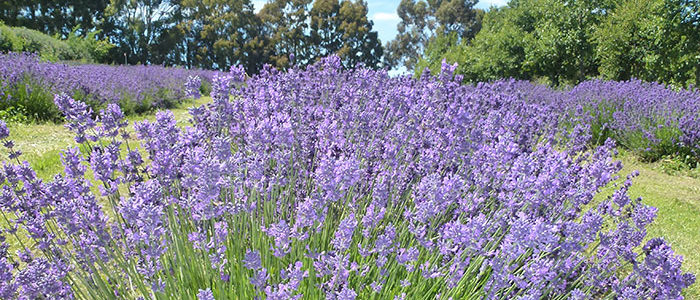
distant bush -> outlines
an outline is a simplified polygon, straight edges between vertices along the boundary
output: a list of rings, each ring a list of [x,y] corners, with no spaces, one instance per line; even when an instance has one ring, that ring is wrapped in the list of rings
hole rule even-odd
[[[4,26],[0,22],[0,51],[8,51],[19,52],[23,50],[24,44],[23,40],[15,34],[11,27]]]
[[[11,29],[18,38],[22,40],[22,51],[36,53],[42,58],[53,61],[62,60],[74,60],[87,59],[87,57],[78,57],[77,55],[66,42],[52,37],[35,30],[29,29],[22,27],[15,27]]]
[[[21,27],[11,27],[0,23],[0,51],[5,52],[30,52],[35,53],[44,60],[53,61],[60,61],[103,62],[107,61],[108,53],[115,46],[104,40],[99,40],[96,37],[99,32],[95,31],[90,33],[84,37],[77,34],[78,27],[74,28],[72,32],[65,41],[58,38],[47,35],[38,31]]]
[[[93,62],[102,63],[108,62],[110,60],[109,55],[110,51],[116,46],[105,40],[100,40],[96,37],[101,31],[94,31],[87,34],[87,36],[83,37],[75,33],[80,27],[76,27],[65,41],[71,48],[78,57],[87,57],[89,61]]]

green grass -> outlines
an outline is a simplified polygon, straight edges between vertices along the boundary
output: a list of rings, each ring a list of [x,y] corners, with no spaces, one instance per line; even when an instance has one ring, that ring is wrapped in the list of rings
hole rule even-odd
[[[625,166],[621,174],[622,178],[634,170],[638,170],[641,174],[634,179],[634,183],[629,191],[630,197],[642,197],[644,203],[658,208],[658,218],[648,229],[648,237],[663,236],[677,253],[684,256],[684,270],[700,275],[700,178],[694,178],[682,172],[669,173],[663,161],[652,163],[646,163],[630,152],[622,151],[618,157]],[[15,141],[16,147],[24,153],[22,159],[29,161],[40,177],[48,181],[55,173],[63,172],[60,160],[60,151],[69,146],[74,146],[73,135],[60,124],[46,123],[42,124],[12,124],[10,140]],[[188,118],[187,107],[208,102],[211,98],[203,98],[194,102],[185,103],[171,110],[180,124],[186,124]],[[696,283],[684,292],[687,299],[700,299],[700,284]],[[147,119],[154,120],[154,114],[132,116],[128,117],[130,123]],[[6,149],[0,149],[0,155],[7,156]]]
[[[623,151],[619,157],[625,166],[621,174],[625,175],[637,169],[641,174],[633,180],[633,184],[629,191],[631,197],[642,197],[644,203],[658,208],[657,218],[648,228],[647,238],[662,236],[667,240],[676,253],[683,255],[684,259],[683,269],[700,276],[700,179],[687,176],[683,174],[668,174],[663,169],[662,162],[652,163],[643,163],[636,157]],[[700,286],[697,282],[684,292],[687,299],[700,299]]]

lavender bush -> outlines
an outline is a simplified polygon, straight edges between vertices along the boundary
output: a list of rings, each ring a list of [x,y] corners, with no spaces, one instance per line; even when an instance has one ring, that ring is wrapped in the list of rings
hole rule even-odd
[[[514,81],[463,87],[452,75],[455,66],[444,65],[440,76],[390,78],[386,72],[363,69],[342,71],[338,57],[329,57],[305,70],[291,69],[284,74],[268,67],[259,75],[246,80],[241,68],[213,78],[211,104],[191,109],[192,126],[180,129],[169,112],[159,112],[154,120],[134,124],[137,143],[129,137],[120,107],[111,103],[92,120],[89,106],[63,94],[54,98],[81,146],[63,151],[64,172],[49,182],[41,181],[6,140],[12,158],[3,165],[0,207],[4,221],[0,254],[0,299],[53,298],[260,299],[494,299],[577,299],[600,298],[639,299],[682,299],[681,291],[695,281],[694,275],[681,272],[682,259],[660,238],[645,240],[645,227],[653,221],[656,210],[627,195],[634,173],[608,197],[599,201],[594,195],[613,182],[622,165],[614,160],[615,143],[611,140],[589,149],[590,129],[583,121],[569,128],[560,124],[577,116],[564,116],[549,92]],[[0,126],[0,139],[9,137],[5,126]]]
[[[623,82],[603,81],[595,80],[581,83],[565,94],[568,107],[583,107],[583,121],[591,125],[596,140],[603,141],[609,137],[615,139],[620,144],[640,154],[644,159],[655,160],[667,155],[673,155],[696,163],[700,158],[700,89],[676,90],[657,83],[648,83],[637,80]]]
[[[157,66],[116,66],[84,64],[80,65],[68,65],[61,63],[43,62],[34,54],[9,53],[0,55],[0,108],[21,106],[40,119],[53,119],[61,115],[52,104],[54,93],[65,93],[88,104],[94,109],[104,108],[108,103],[117,103],[127,113],[138,113],[153,109],[170,107],[186,98],[183,87],[190,76],[196,76],[204,80],[208,86],[216,71],[188,70],[180,68],[168,68]]]

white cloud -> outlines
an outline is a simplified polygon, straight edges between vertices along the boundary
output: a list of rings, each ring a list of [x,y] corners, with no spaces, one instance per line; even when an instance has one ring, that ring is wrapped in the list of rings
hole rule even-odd
[[[510,1],[508,0],[482,0],[478,2],[477,6],[479,7],[488,8],[492,6],[497,6],[497,7],[501,6],[505,6]]]
[[[395,13],[391,13],[380,12],[376,13],[375,13],[372,17],[373,20],[378,21],[398,21],[400,20],[399,16]]]
[[[268,1],[269,0],[254,0],[250,2],[254,5],[254,7],[255,13],[259,12]]]

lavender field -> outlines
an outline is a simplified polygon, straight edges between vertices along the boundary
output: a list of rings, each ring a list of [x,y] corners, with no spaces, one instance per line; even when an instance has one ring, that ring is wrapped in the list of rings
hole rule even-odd
[[[179,122],[171,111],[159,111],[154,118],[130,124],[113,96],[94,95],[105,104],[98,112],[59,83],[51,84],[52,103],[63,116],[75,142],[60,153],[61,171],[41,178],[12,141],[6,123],[0,123],[0,134],[8,156],[0,172],[3,184],[0,196],[0,299],[612,299],[683,299],[696,278],[665,238],[648,234],[659,211],[631,193],[639,172],[624,172],[617,151],[631,152],[645,164],[670,159],[686,165],[697,165],[700,152],[700,92],[638,81],[587,81],[569,89],[552,89],[525,81],[507,80],[469,85],[453,74],[457,66],[443,63],[441,74],[391,78],[386,71],[342,68],[339,58],[332,56],[308,67],[279,71],[269,66],[250,78],[238,67],[211,77],[211,102],[189,109],[189,122]],[[158,87],[198,98],[202,77],[181,77]]]
[[[53,94],[64,93],[87,104],[96,111],[111,103],[117,103],[128,114],[149,112],[157,108],[170,108],[186,99],[184,88],[189,77],[196,76],[209,85],[216,71],[188,70],[181,68],[168,68],[157,66],[116,66],[89,64],[71,64],[41,61],[37,55],[22,53],[0,54],[0,110],[15,110],[37,120],[58,120],[60,113],[53,103]]]

